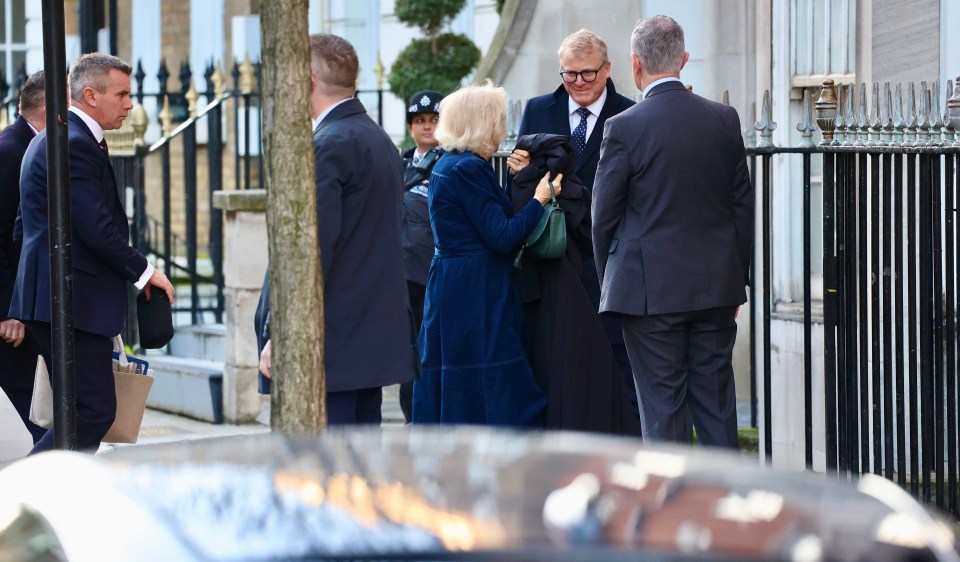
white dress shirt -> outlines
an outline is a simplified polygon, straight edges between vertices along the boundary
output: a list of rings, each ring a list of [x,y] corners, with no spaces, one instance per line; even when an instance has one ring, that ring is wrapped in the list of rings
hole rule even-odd
[[[642,94],[642,98],[645,98],[652,89],[660,84],[673,81],[680,82],[680,78],[671,76],[671,77],[662,78],[655,81],[650,84],[643,90]]]
[[[601,112],[607,96],[607,91],[605,87],[603,91],[598,99],[586,107],[590,112],[587,118],[587,127],[585,139],[589,140],[591,134],[598,120],[599,114]],[[571,134],[580,123],[581,118],[577,111],[581,106],[574,101],[572,97],[568,97],[568,107],[570,128]]]
[[[323,120],[333,109],[349,100],[354,98],[345,98],[333,104],[327,108],[322,112],[316,118],[312,120],[312,131],[316,131],[320,124]]]

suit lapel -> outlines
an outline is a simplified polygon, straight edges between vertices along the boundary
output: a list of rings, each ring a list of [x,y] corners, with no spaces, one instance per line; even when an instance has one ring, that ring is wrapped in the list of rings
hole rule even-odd
[[[569,114],[568,110],[569,96],[563,86],[561,85],[555,93],[553,102],[549,109],[550,119],[552,130],[548,132],[569,136],[571,133],[569,122]]]

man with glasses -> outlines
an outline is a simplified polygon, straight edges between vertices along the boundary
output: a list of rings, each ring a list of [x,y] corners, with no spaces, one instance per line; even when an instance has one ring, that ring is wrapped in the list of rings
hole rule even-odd
[[[593,32],[582,29],[564,38],[558,52],[560,65],[558,70],[563,84],[555,92],[533,98],[528,101],[519,126],[518,136],[535,133],[547,133],[569,135],[578,154],[578,158],[574,173],[588,189],[592,189],[599,156],[604,122],[635,104],[632,100],[617,93],[610,77],[610,63],[605,42]],[[529,154],[522,150],[515,150],[508,159],[508,167],[514,174],[530,163]]]
[[[582,29],[566,37],[558,50],[561,86],[552,93],[532,98],[527,102],[517,136],[536,133],[547,133],[569,135],[578,156],[574,172],[586,188],[592,191],[600,154],[601,143],[605,121],[634,105],[632,100],[617,93],[610,77],[611,63],[608,58],[606,43],[596,33]],[[623,338],[620,322],[616,318],[600,317],[638,417],[639,410],[632,373]],[[600,287],[593,256],[584,258],[582,282],[594,305],[599,309]],[[515,174],[530,163],[530,154],[523,150],[514,150],[507,162],[511,174]]]

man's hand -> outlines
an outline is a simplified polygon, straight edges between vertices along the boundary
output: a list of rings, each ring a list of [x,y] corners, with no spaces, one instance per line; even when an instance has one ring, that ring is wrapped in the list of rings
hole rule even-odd
[[[267,379],[271,378],[270,372],[271,364],[271,342],[269,339],[265,345],[263,350],[260,355],[259,364],[259,370]]]
[[[148,302],[151,297],[151,287],[155,286],[166,293],[169,301],[172,305],[174,301],[173,296],[173,289],[172,285],[164,273],[158,269],[154,269],[154,271],[144,288],[144,293]]]
[[[527,151],[519,149],[515,149],[507,159],[507,163],[510,173],[514,175],[530,164],[530,153]]]
[[[25,336],[25,325],[16,319],[8,319],[0,322],[0,339],[3,339],[6,343],[10,344],[15,348],[21,344]]]

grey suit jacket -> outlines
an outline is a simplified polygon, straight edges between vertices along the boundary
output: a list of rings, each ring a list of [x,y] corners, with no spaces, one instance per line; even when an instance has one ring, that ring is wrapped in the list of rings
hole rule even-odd
[[[324,282],[325,342],[325,362],[328,392],[336,392],[384,386],[413,380],[416,370],[416,357],[400,238],[402,183],[402,162],[398,151],[384,131],[368,115],[359,100],[351,99],[333,109],[318,126],[313,138],[316,162],[318,237]]]
[[[667,82],[654,87],[645,100],[606,122],[593,197],[593,243],[602,290],[600,313],[639,315],[672,313],[739,305],[745,302],[754,233],[754,195],[748,172],[738,116],[734,109],[688,92],[681,82]]]

